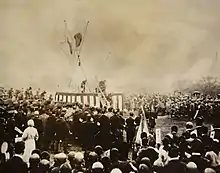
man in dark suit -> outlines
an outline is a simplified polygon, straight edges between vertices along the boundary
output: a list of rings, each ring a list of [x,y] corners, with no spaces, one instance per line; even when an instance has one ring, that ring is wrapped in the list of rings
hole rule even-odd
[[[22,155],[24,152],[25,145],[24,142],[17,142],[15,145],[15,154],[6,164],[3,169],[3,172],[6,173],[28,173],[28,171],[27,164],[23,161],[22,156]]]
[[[169,160],[167,164],[164,168],[162,172],[165,173],[185,173],[187,172],[187,168],[185,163],[181,162],[179,159],[179,151],[178,147],[174,146],[173,146],[169,152],[170,159]]]
[[[198,169],[200,172],[204,172],[205,168],[210,167],[210,164],[207,159],[202,156],[204,152],[204,149],[202,141],[200,139],[196,138],[191,144],[191,149],[192,153],[191,156],[190,161],[195,163],[197,165]]]
[[[130,113],[130,116],[127,120],[126,118],[127,130],[126,128],[127,136],[127,142],[131,147],[133,140],[133,139],[135,135],[135,125],[133,115],[133,113]]]

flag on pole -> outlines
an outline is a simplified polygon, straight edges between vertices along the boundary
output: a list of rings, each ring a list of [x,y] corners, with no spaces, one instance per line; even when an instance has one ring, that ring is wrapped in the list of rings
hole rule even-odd
[[[82,41],[82,34],[80,33],[78,33],[74,35],[75,43],[76,48],[77,48],[81,45]]]
[[[141,133],[145,132],[145,134],[146,132],[148,136],[149,135],[149,131],[147,123],[147,121],[144,110],[143,111],[143,107],[141,107],[143,113],[141,115],[141,119],[140,124],[138,128],[136,136],[135,143],[138,144],[142,145],[141,137]]]
[[[73,51],[72,44],[67,36],[67,42],[69,46],[70,55],[71,54],[73,54]]]

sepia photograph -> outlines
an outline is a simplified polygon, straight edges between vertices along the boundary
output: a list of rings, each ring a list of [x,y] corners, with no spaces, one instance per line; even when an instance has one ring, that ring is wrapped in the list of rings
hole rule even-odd
[[[0,153],[0,173],[220,173],[220,0],[42,0],[0,0]]]

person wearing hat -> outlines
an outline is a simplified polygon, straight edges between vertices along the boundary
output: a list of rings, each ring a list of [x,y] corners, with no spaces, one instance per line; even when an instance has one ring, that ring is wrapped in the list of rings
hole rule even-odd
[[[133,119],[134,115],[131,111],[129,118],[126,119],[126,128],[127,138],[127,142],[131,147],[132,145],[135,134],[135,126],[134,117]]]
[[[138,170],[139,173],[150,173],[150,170],[148,166],[144,164],[140,164]]]
[[[76,152],[72,151],[69,152],[67,158],[68,156],[68,161],[72,169],[76,168],[75,167],[75,156]]]
[[[122,173],[122,172],[119,168],[116,168],[112,169],[110,173]]]
[[[214,169],[210,168],[206,168],[204,171],[204,173],[216,173],[216,171]]]
[[[185,173],[187,172],[187,168],[185,163],[181,162],[179,158],[179,148],[177,146],[173,146],[170,150],[169,153],[169,157],[170,157],[168,162],[165,166],[163,171],[161,172],[168,173]]]
[[[51,168],[51,173],[58,173],[60,170],[60,166],[65,163],[67,158],[66,154],[62,153],[59,153],[55,155],[54,158],[54,164],[52,170]]]
[[[199,171],[202,172],[209,166],[209,163],[207,159],[203,157],[204,147],[201,140],[197,138],[195,139],[191,142],[191,154],[192,152],[191,156],[190,161],[195,163],[197,166]]]
[[[92,171],[90,172],[95,173],[104,173],[104,167],[102,163],[100,162],[94,162],[92,165]]]
[[[49,173],[50,171],[50,162],[48,160],[44,159],[42,159],[39,164],[39,173]]]
[[[193,130],[193,123],[189,121],[187,122],[185,128],[186,126],[186,132],[190,132],[189,133]]]
[[[41,159],[45,159],[49,161],[50,161],[50,156],[49,152],[45,151],[44,150],[41,154]]]
[[[82,172],[86,171],[83,165],[84,163],[84,156],[81,152],[77,152],[76,154],[75,152],[75,160],[74,158],[75,162],[75,166],[72,172],[75,173]]]
[[[67,162],[66,162],[60,166],[60,172],[58,173],[71,173],[72,171],[71,165]]]
[[[191,162],[187,163],[186,167],[187,165],[187,172],[190,173],[199,173],[199,171],[196,164],[194,162]]]
[[[87,159],[85,158],[86,163],[85,164],[88,171],[90,171],[92,168],[92,164],[98,161],[98,156],[95,152],[91,152],[89,153],[88,154]]]
[[[32,173],[37,173],[39,168],[40,158],[41,157],[37,154],[35,153],[31,155],[29,161],[30,165],[29,168],[29,172]]]
[[[23,160],[22,156],[24,152],[25,147],[25,143],[22,141],[20,142],[15,143],[15,155],[7,162],[6,163],[3,167],[3,170],[0,171],[3,173],[28,173],[28,169],[27,165]]]
[[[31,155],[32,151],[36,149],[36,145],[35,141],[37,141],[39,137],[38,132],[36,128],[34,128],[34,122],[33,120],[29,120],[27,123],[28,126],[25,130],[22,136],[23,141],[25,141],[25,149],[23,157],[24,160],[27,164],[29,161],[29,159]]]

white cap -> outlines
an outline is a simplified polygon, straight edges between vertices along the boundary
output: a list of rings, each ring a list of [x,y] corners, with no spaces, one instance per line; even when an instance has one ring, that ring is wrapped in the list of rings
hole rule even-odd
[[[214,169],[210,168],[206,168],[204,171],[204,173],[216,173],[216,171]]]
[[[39,111],[35,111],[34,114],[35,115],[39,115]]]
[[[81,152],[77,152],[75,155],[75,160],[79,162],[82,162],[84,158],[84,156]]]
[[[93,162],[92,169],[104,169],[104,167],[102,163],[100,162],[95,162],[94,164]]]
[[[189,162],[186,166],[188,167],[186,168],[193,169],[197,169],[197,165],[193,162]]]
[[[123,172],[119,169],[118,168],[114,168],[110,173],[121,173]]]

